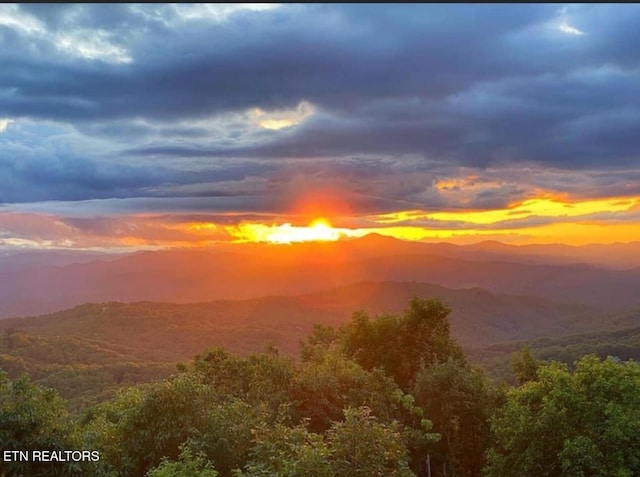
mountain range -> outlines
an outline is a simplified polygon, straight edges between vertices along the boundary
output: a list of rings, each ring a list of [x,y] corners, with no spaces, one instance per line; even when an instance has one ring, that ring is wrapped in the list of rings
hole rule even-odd
[[[207,249],[184,249],[149,251],[115,257],[111,255],[94,260],[82,260],[65,263],[21,266],[6,267],[0,258],[0,317],[47,313],[89,302],[130,301],[155,301],[184,303],[231,299],[247,299],[265,296],[305,294],[365,281],[421,282],[452,288],[482,288],[495,293],[537,296],[564,303],[578,303],[614,311],[640,306],[640,267],[635,266],[637,243],[586,248],[559,246],[527,246],[521,248],[488,242],[469,246],[407,242],[379,236],[368,236],[361,239],[287,245],[254,244],[224,245]],[[615,257],[627,251],[627,268],[621,269],[619,259],[614,267],[595,262],[603,259],[606,249]],[[580,261],[588,250],[599,249],[585,264]]]

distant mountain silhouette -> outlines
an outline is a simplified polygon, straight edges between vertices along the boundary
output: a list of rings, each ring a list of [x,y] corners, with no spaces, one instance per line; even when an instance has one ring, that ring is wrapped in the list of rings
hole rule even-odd
[[[293,295],[313,292],[363,281],[419,281],[455,288],[479,287],[493,292],[523,295],[534,295],[568,303],[582,303],[607,309],[621,310],[640,304],[640,268],[620,270],[578,263],[556,263],[567,260],[548,255],[533,259],[531,254],[522,254],[520,248],[489,242],[468,246],[407,242],[386,237],[372,235],[359,239],[286,245],[254,244],[233,244],[207,249],[180,249],[136,253],[115,259],[53,266],[30,267],[0,272],[0,317],[45,313],[88,302],[122,301],[159,301],[184,303],[222,299],[243,299],[268,295]],[[638,244],[605,245],[602,250],[633,250]],[[565,251],[566,246],[541,246],[533,250]]]
[[[118,259],[126,254],[97,252],[80,250],[43,250],[41,251],[32,251],[8,252],[0,253],[0,273],[11,272],[31,268],[38,268],[44,266],[62,266],[77,263],[84,263],[101,260],[106,261]]]

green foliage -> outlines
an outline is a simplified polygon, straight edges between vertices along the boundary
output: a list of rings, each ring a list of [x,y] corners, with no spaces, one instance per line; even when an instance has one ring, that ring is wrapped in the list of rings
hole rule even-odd
[[[459,476],[476,476],[487,441],[486,420],[492,405],[483,375],[469,367],[460,349],[449,337],[448,308],[439,301],[414,299],[406,312],[398,315],[387,314],[371,319],[364,313],[356,314],[352,322],[339,330],[319,325],[302,345],[303,363],[296,363],[271,347],[264,352],[243,357],[215,347],[196,356],[191,364],[180,365],[177,374],[165,380],[120,390],[115,397],[88,410],[75,435],[76,445],[101,451],[101,460],[89,473],[100,477],[259,476],[411,476],[413,470],[423,476],[427,451]],[[78,391],[93,381],[100,386],[97,370],[110,366],[119,371],[117,383],[126,383],[131,369],[121,362],[110,364],[111,359],[131,358],[130,366],[146,366],[145,357],[130,354],[128,348],[72,338],[39,337],[11,331],[8,342],[13,351],[8,362],[44,372],[40,379],[51,383],[66,380],[70,389]],[[52,355],[58,368],[47,368],[46,355]],[[55,427],[48,426],[42,433],[56,439]],[[73,363],[73,356],[83,357],[83,364]],[[107,309],[105,320],[114,318]]]
[[[538,378],[508,392],[506,402],[491,423],[496,442],[488,453],[488,463],[485,473],[487,477],[504,477],[530,475],[555,477],[604,476],[629,477],[640,474],[640,364],[633,362],[621,362],[610,358],[602,361],[595,356],[587,356],[578,361],[572,373],[566,365],[555,363],[545,364],[538,369]]]
[[[7,353],[0,352],[0,369],[4,369],[10,377],[15,378],[26,372],[36,384],[41,386],[55,389],[67,402],[67,406],[70,411],[77,414],[91,406],[114,396],[117,389],[140,383],[148,382],[168,377],[174,369],[174,364],[144,360],[132,350],[125,347],[92,340],[69,337],[47,336],[36,336],[10,329],[0,339],[3,348]]]
[[[631,360],[640,361],[640,328],[634,327],[615,329],[619,325],[615,321],[607,330],[563,336],[553,336],[529,340],[525,343],[521,341],[496,344],[480,350],[469,350],[470,359],[484,368],[492,377],[512,383],[520,384],[514,374],[525,370],[514,369],[514,364],[522,359],[522,348],[527,347],[532,358],[535,362],[552,360],[562,362],[572,367],[574,362],[587,355],[594,354],[605,360],[608,356],[616,357],[624,361]]]
[[[320,434],[309,432],[303,424],[292,428],[279,424],[272,427],[262,427],[256,430],[256,444],[250,461],[241,476],[248,477],[286,476],[291,477],[349,477],[382,475],[392,477],[409,477],[414,475],[408,467],[408,455],[400,427],[396,424],[389,425],[378,422],[367,407],[349,408],[344,411],[344,421],[333,422],[325,437]]]
[[[340,339],[340,333],[333,327],[321,324],[314,324],[311,334],[306,337],[306,339],[301,341],[300,346],[300,354],[303,362],[305,362],[320,358],[331,346],[337,344]]]
[[[432,453],[436,458],[435,463],[448,465],[461,475],[477,475],[484,461],[483,454],[488,442],[489,428],[487,420],[491,410],[491,404],[483,375],[469,367],[460,347],[450,338],[448,316],[451,310],[438,300],[422,300],[414,297],[409,307],[402,315],[389,314],[381,315],[372,320],[364,313],[355,313],[351,323],[339,330],[343,351],[366,370],[374,370],[390,376],[404,392],[414,392],[429,429],[432,421],[434,431],[440,435],[439,445],[433,445],[435,435],[426,433],[425,428],[401,419],[408,429],[407,435],[413,469],[423,473],[427,453]]]
[[[433,429],[442,436],[436,445],[431,447],[434,466],[452,469],[457,476],[478,476],[484,463],[484,451],[489,443],[489,417],[492,411],[493,400],[483,372],[451,358],[447,361],[423,367],[416,378],[415,393],[417,402],[423,409],[426,416],[433,421]]]
[[[147,473],[147,477],[217,477],[218,473],[213,468],[210,462],[208,462],[203,454],[193,454],[188,448],[184,448],[180,455],[179,461],[171,461],[167,459],[163,459],[159,465]]]
[[[380,370],[366,371],[359,365],[346,357],[337,350],[333,349],[304,364],[295,375],[293,388],[291,396],[298,418],[309,418],[309,428],[315,432],[324,432],[329,428],[331,421],[342,420],[344,408],[366,406],[372,409],[375,415],[385,421],[408,419],[411,411],[417,411],[403,400],[404,394],[392,379],[387,376]]]
[[[372,320],[363,312],[356,313],[351,322],[343,330],[344,351],[365,369],[381,368],[398,383],[401,388],[406,391],[410,389],[417,373],[422,365],[445,361],[449,358],[464,360],[464,356],[458,345],[450,338],[448,316],[451,309],[438,300],[422,300],[415,297],[403,315],[384,314]]]
[[[519,386],[527,382],[537,379],[537,373],[540,363],[532,356],[530,347],[527,345],[522,348],[520,354],[513,354],[511,358],[511,364],[516,381]]]
[[[309,432],[305,425],[290,427],[278,422],[273,425],[262,424],[253,430],[255,443],[251,453],[251,457],[246,466],[244,472],[238,472],[238,477],[269,477],[273,476],[302,477],[332,477],[331,454],[326,442],[321,434]]]
[[[15,450],[31,452],[35,450],[44,451],[54,451],[77,450],[78,446],[72,423],[68,418],[64,403],[52,389],[43,389],[31,383],[27,376],[23,376],[13,381],[9,380],[6,373],[0,371],[0,450]],[[66,476],[85,475],[90,472],[91,464],[76,462],[39,462],[30,458],[29,462],[2,462],[2,476]]]
[[[254,406],[240,400],[230,400],[211,405],[204,421],[187,443],[188,448],[192,449],[205,456],[214,463],[221,477],[231,476],[234,470],[241,468],[248,461],[250,452],[253,447],[253,429],[269,422],[268,412],[265,406]]]
[[[328,439],[332,450],[334,476],[341,477],[383,475],[390,477],[406,477],[414,475],[410,470],[408,464],[408,452],[403,441],[401,429],[397,424],[388,425],[381,423],[376,419],[367,407],[357,409],[351,408],[345,409],[345,421],[334,423],[328,433]]]
[[[292,399],[297,418],[307,421],[310,430],[314,432],[326,432],[332,423],[343,419],[344,408],[368,407],[381,423],[401,426],[404,438],[414,464],[420,461],[430,443],[435,441],[440,437],[431,431],[431,422],[424,418],[423,410],[417,406],[413,397],[403,392],[394,381],[379,368],[368,371],[344,355],[334,346],[321,353],[317,352],[312,360],[304,364],[295,375]]]
[[[168,380],[125,392],[117,399],[101,406],[89,417],[87,425],[97,447],[103,451],[105,461],[122,475],[142,476],[151,468],[159,464],[163,456],[174,460],[178,458],[180,446],[193,436],[196,429],[202,426],[205,421],[212,392],[191,375],[182,374]]]
[[[275,348],[271,347],[265,353],[253,354],[246,358],[230,353],[218,347],[196,356],[191,369],[196,375],[200,376],[201,382],[211,387],[218,399],[238,398],[253,405],[264,405],[271,412],[272,416],[276,416],[289,404],[295,367],[293,361],[289,358],[281,357]]]
[[[99,406],[88,417],[87,429],[98,447],[105,449],[105,460],[121,475],[141,475],[160,463],[162,458],[177,459],[181,447],[207,456],[222,477],[231,475],[232,471],[244,465],[252,445],[252,429],[264,422],[269,422],[286,413],[290,405],[289,386],[294,370],[291,360],[282,358],[272,349],[265,353],[244,358],[228,353],[221,349],[214,349],[196,357],[192,366],[185,367],[181,373],[161,383],[152,384],[122,393],[116,400]]]

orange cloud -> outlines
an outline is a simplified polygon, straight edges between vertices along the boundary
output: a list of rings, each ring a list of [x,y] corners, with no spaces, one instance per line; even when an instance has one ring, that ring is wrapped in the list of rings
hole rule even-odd
[[[360,237],[373,233],[412,241],[448,241],[456,243],[470,243],[489,239],[512,243],[562,243],[576,245],[592,243],[631,242],[640,238],[640,197],[621,197],[570,201],[561,197],[544,196],[524,201],[503,209],[480,211],[438,211],[411,210],[361,217],[353,214],[338,195],[309,194],[291,205],[293,210],[288,216],[264,218],[256,216],[249,220],[229,215],[224,223],[217,223],[223,218],[214,216],[181,221],[159,215],[136,215],[96,218],[67,218],[35,213],[0,213],[0,245],[15,248],[141,248],[207,246],[222,243],[249,243],[253,242],[288,243],[311,241],[330,241]]]

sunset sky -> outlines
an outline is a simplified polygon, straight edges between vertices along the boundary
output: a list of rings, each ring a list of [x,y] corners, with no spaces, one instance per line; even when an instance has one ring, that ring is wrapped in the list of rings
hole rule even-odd
[[[640,240],[640,8],[636,5],[183,5],[1,5],[0,10],[0,249],[67,248],[123,249],[257,241],[276,242],[363,236],[371,231],[404,239],[469,243],[492,239],[514,244],[624,242]]]

